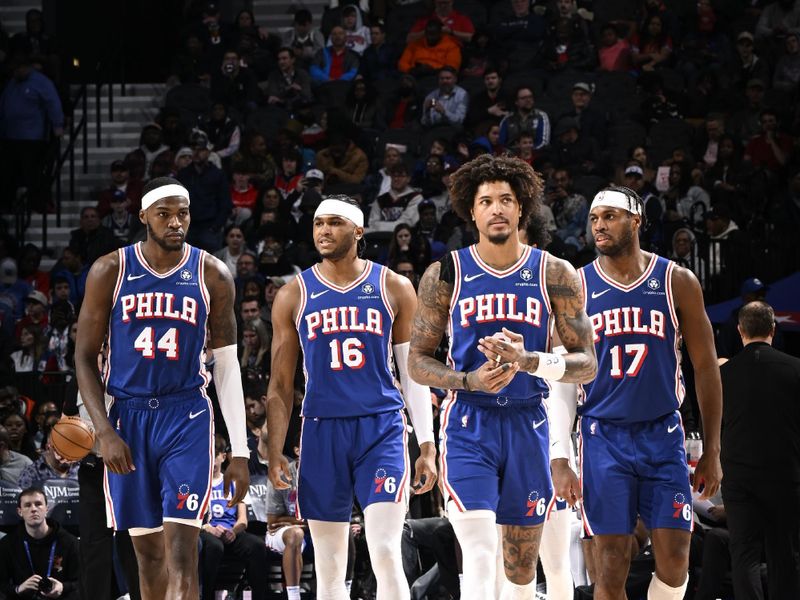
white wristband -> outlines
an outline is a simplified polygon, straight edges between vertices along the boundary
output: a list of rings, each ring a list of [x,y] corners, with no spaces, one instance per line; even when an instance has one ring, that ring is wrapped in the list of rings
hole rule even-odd
[[[535,371],[530,374],[545,379],[558,381],[562,378],[566,370],[566,363],[564,357],[558,354],[537,352],[539,359],[538,365]]]

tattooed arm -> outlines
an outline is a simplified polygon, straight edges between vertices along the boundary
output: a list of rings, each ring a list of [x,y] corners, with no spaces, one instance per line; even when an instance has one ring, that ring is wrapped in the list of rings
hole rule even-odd
[[[447,324],[454,284],[439,280],[441,264],[437,262],[428,267],[419,285],[418,302],[412,328],[408,364],[410,376],[420,384],[443,389],[492,392],[496,392],[509,384],[520,367],[517,362],[506,362],[500,365],[488,361],[476,370],[467,373],[453,370],[435,358],[434,354],[442,338]]]
[[[579,276],[570,263],[547,254],[546,284],[557,333],[562,343],[568,352],[564,357],[566,362],[566,372],[560,381],[567,383],[589,383],[596,377],[597,363],[593,341],[591,324],[586,313],[582,287]]]
[[[418,301],[412,327],[408,363],[409,371],[413,379],[421,384],[439,388],[456,390],[463,389],[464,373],[453,370],[435,358],[434,354],[440,343],[447,325],[450,302],[454,285],[439,279],[441,263],[436,262],[428,267],[420,282],[418,290]]]

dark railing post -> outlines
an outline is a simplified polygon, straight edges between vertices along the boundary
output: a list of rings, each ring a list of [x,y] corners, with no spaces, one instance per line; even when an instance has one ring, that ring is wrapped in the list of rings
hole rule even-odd
[[[95,114],[96,122],[96,146],[101,148],[101,91],[100,78],[98,77],[96,78],[95,87],[96,115]]]
[[[83,132],[83,147],[82,151],[83,155],[83,172],[84,174],[88,173],[88,127],[84,127]],[[88,104],[86,87],[84,87],[82,95],[82,113],[83,111],[82,120],[88,123],[87,104]]]

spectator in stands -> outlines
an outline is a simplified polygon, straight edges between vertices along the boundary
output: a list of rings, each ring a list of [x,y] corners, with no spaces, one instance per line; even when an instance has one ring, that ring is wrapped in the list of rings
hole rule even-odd
[[[410,177],[408,166],[402,162],[391,167],[389,172],[391,179],[391,185],[389,191],[378,196],[375,200],[370,211],[368,227],[368,231],[392,231],[400,222],[413,227],[419,221],[418,205],[422,200],[422,195],[409,185]]]
[[[667,66],[671,58],[673,49],[671,37],[664,31],[663,22],[660,16],[653,14],[646,18],[639,33],[632,36],[631,43],[631,57],[633,65],[643,71],[652,71],[661,66]]]
[[[707,212],[705,216],[705,227],[710,241],[715,242],[729,240],[734,244],[740,237],[739,227],[736,222],[732,220],[729,207],[725,204],[718,204],[712,210]],[[715,275],[719,274],[722,268],[723,263],[722,256],[722,250],[727,250],[717,243],[714,250],[712,250],[710,260],[710,274]]]
[[[302,554],[305,548],[308,529],[306,522],[296,518],[297,484],[297,459],[291,461],[289,467],[291,475],[290,485],[289,489],[277,490],[271,487],[267,504],[268,531],[266,538],[266,545],[270,550],[283,556],[282,564],[286,591],[288,600],[301,600],[299,584],[303,565]]]
[[[39,460],[40,456],[32,437],[29,433],[28,428],[28,424],[24,417],[16,413],[12,413],[5,416],[2,420],[2,424],[8,433],[10,449],[29,458],[33,461]]]
[[[143,127],[140,137],[139,147],[127,154],[124,160],[129,169],[130,179],[140,182],[147,180],[147,175],[150,171],[151,166],[156,157],[165,152],[169,151],[169,147],[163,143],[161,126],[156,123],[149,123]]]
[[[23,326],[34,325],[40,328],[41,331],[45,331],[48,326],[48,305],[49,307],[48,296],[43,292],[32,288],[25,300],[25,314],[21,319],[17,321],[15,328],[15,336],[18,340]]]
[[[424,240],[425,244],[430,247],[430,257],[431,261],[439,260],[447,251],[446,245],[441,241],[437,240],[437,235],[439,228],[439,224],[437,216],[437,204],[432,200],[425,197],[418,205],[419,219],[417,224],[413,231],[413,238]],[[420,253],[411,251],[412,257]],[[424,271],[425,265],[420,265]]]
[[[23,279],[18,276],[18,270],[16,261],[12,258],[8,257],[0,260],[0,301],[10,309],[13,319],[10,325],[15,321],[23,317],[25,300],[32,289],[31,285]]]
[[[11,38],[9,48],[12,55],[18,53],[24,53],[41,60],[49,55],[54,54],[57,50],[56,40],[44,31],[44,21],[42,11],[36,8],[28,10],[25,14],[25,31],[17,33]]]
[[[400,85],[396,93],[387,103],[386,115],[387,127],[394,130],[403,129],[416,126],[419,121],[422,108],[422,104],[417,94],[416,81],[413,75],[409,73],[403,73],[400,79]]]
[[[33,440],[36,447],[38,448],[43,446],[46,439],[46,421],[54,417],[58,420],[62,416],[55,402],[48,400],[37,402],[33,412],[33,420],[31,424],[33,431]]]
[[[605,173],[605,159],[595,139],[588,137],[582,139],[579,135],[579,126],[577,120],[571,117],[565,117],[558,122],[554,130],[555,141],[549,151],[555,166],[568,169],[574,176],[591,175],[600,175]]]
[[[484,89],[470,96],[468,113],[465,122],[466,126],[472,128],[485,121],[499,121],[509,114],[507,110],[505,96],[502,92],[502,78],[498,70],[490,67],[485,70],[483,77]]]
[[[398,63],[398,68],[401,72],[410,73],[417,77],[432,76],[445,66],[449,66],[456,71],[460,68],[462,59],[461,50],[458,44],[451,38],[442,34],[442,25],[440,21],[431,19],[427,24],[424,31],[424,37],[409,43],[403,52]]]
[[[345,44],[347,48],[353,51],[360,56],[362,55],[371,42],[370,30],[367,26],[358,24],[358,7],[351,5],[345,5],[341,11],[341,25],[345,33],[346,39]],[[328,44],[332,44],[330,38]]]
[[[80,250],[75,247],[69,246],[63,249],[61,259],[54,266],[51,272],[51,279],[55,282],[57,277],[65,278],[68,283],[70,296],[69,300],[74,306],[79,307],[82,302],[85,291],[86,278],[88,277],[89,265],[85,264],[81,256]]]
[[[768,81],[770,77],[770,68],[766,61],[761,59],[754,51],[754,35],[748,31],[741,31],[736,38],[736,51],[737,49],[736,61],[733,66],[732,79],[739,90],[743,91],[747,82],[753,79],[757,79],[761,81]]]
[[[706,262],[700,255],[695,234],[689,227],[683,227],[676,230],[672,237],[671,246],[671,251],[668,257],[679,265],[690,270],[695,274],[702,285],[705,285],[706,273]]]
[[[23,521],[0,542],[0,594],[11,600],[26,598],[59,598],[65,600],[77,600],[79,596],[79,576],[80,572],[78,540],[60,526],[58,522],[47,517],[47,498],[41,489],[23,485],[18,500],[17,513]]]
[[[633,160],[628,162],[624,170],[623,184],[637,193],[643,199],[645,223],[640,232],[641,246],[649,251],[655,251],[664,245],[662,217],[663,219],[663,209],[660,201],[653,186],[644,179],[644,172],[638,161]]]
[[[202,81],[207,82],[210,78],[210,61],[199,35],[195,33],[188,33],[183,42],[183,46],[173,59],[170,69],[170,75],[167,82],[171,84],[179,83],[184,84],[197,84]]]
[[[374,139],[375,130],[383,127],[383,119],[379,112],[379,107],[377,103],[375,89],[363,79],[358,79],[352,82],[345,101],[345,109],[350,120],[362,132],[362,136],[367,138],[363,141],[368,142]],[[363,131],[371,129],[371,133]]]
[[[111,205],[112,199],[117,192],[121,192],[130,201],[126,209],[133,215],[138,216],[138,212],[141,205],[141,198],[143,185],[141,180],[131,180],[129,168],[125,161],[120,160],[116,160],[111,163],[111,181],[109,186],[100,192],[98,198],[97,209],[101,217],[107,216],[112,210]]]
[[[40,210],[44,208],[50,191],[43,186],[41,174],[51,136],[59,137],[63,136],[64,115],[57,91],[51,80],[34,68],[31,61],[26,54],[18,54],[10,64],[12,76],[0,95],[0,176],[0,207],[3,213],[11,213],[18,188],[26,188],[29,200]]]
[[[209,140],[205,133],[199,131],[192,135],[193,163],[179,172],[177,178],[188,190],[192,201],[191,208],[192,223],[187,235],[186,241],[209,252],[214,252],[222,246],[222,230],[232,211],[232,205],[228,181],[223,171],[209,163]]]
[[[754,137],[746,145],[744,157],[745,161],[749,161],[754,167],[763,169],[774,175],[780,174],[792,158],[793,142],[792,137],[779,131],[777,113],[770,109],[763,109],[760,117],[761,125],[761,134]]]
[[[568,169],[561,167],[554,170],[546,187],[544,201],[552,210],[557,228],[555,233],[564,243],[570,245],[575,253],[582,250],[586,247],[586,223],[588,218],[589,206],[586,198],[573,189],[573,183]]]
[[[317,85],[333,81],[349,81],[354,79],[358,73],[359,61],[359,56],[346,46],[346,34],[342,26],[334,26],[330,34],[330,45],[323,48],[315,54],[310,70],[310,75],[313,83]]]
[[[18,483],[20,487],[24,489],[36,485],[40,485],[50,479],[68,479],[77,481],[77,476],[79,463],[69,461],[57,455],[48,438],[45,449],[37,459],[31,464],[24,468],[19,477]]]
[[[242,229],[236,225],[229,225],[224,232],[225,247],[215,252],[214,256],[218,258],[224,262],[230,271],[233,277],[236,277],[236,267],[238,258],[246,251],[246,247],[244,243],[244,235]]]
[[[703,169],[710,169],[716,163],[719,151],[719,143],[725,132],[725,128],[724,115],[717,113],[711,113],[706,116],[703,134],[698,135],[698,140],[695,146],[693,153],[699,160]]]
[[[307,70],[297,66],[296,56],[290,47],[282,47],[277,54],[277,69],[271,71],[267,80],[265,93],[269,104],[280,106],[291,112],[296,103],[307,103],[312,100],[311,83],[311,78]]]
[[[242,346],[240,363],[243,373],[247,374],[248,378],[267,378],[270,367],[270,348],[272,337],[264,321],[258,315],[257,317],[244,322],[242,330]],[[260,308],[257,306],[256,314],[260,315]]]
[[[326,186],[333,184],[360,184],[366,176],[369,166],[369,162],[365,153],[343,134],[331,135],[329,145],[317,154],[317,167],[324,173]]]
[[[0,426],[0,480],[6,482],[16,485],[22,472],[27,466],[32,464],[32,460],[26,456],[12,450],[9,434],[5,427]]]
[[[412,262],[407,256],[402,255],[387,265],[394,271],[410,280],[414,286],[415,291],[417,289],[419,282],[419,276],[417,275]]]
[[[640,76],[640,83],[645,95],[641,105],[641,111],[643,123],[648,126],[664,120],[679,119],[683,118],[678,100],[674,98],[672,93],[667,91],[664,86],[661,77],[657,74],[647,73]]]
[[[534,108],[534,91],[529,87],[524,85],[517,88],[514,94],[516,110],[501,121],[500,128],[500,143],[507,147],[515,144],[522,132],[530,132],[534,134],[534,148],[538,150],[550,144],[550,121],[548,116],[544,111]]]
[[[162,128],[162,141],[174,152],[187,143],[189,134],[189,130],[181,120],[180,108],[168,106],[161,108],[155,120]]]
[[[427,198],[439,195],[445,191],[445,187],[443,182],[444,166],[444,155],[432,153],[425,160],[423,172],[416,171],[412,177],[411,185],[422,193],[423,198]]]
[[[219,71],[212,74],[211,89],[211,94],[214,101],[222,103],[237,113],[237,117],[244,117],[256,108],[260,93],[255,75],[248,68],[240,66],[240,57],[237,51],[229,50],[224,53]]]
[[[275,178],[275,164],[267,144],[266,138],[262,133],[252,132],[240,149],[233,157],[231,163],[233,169],[240,168],[249,175],[252,182],[257,186],[269,185]]]
[[[596,63],[596,54],[589,37],[580,18],[558,18],[545,42],[543,50],[543,60],[547,68],[552,71],[561,71],[565,69],[573,69],[586,70],[593,69]]]
[[[60,275],[55,275],[51,277],[51,283],[52,287],[51,292],[51,298],[53,303],[54,303],[60,300],[64,300],[69,301],[70,297],[70,283],[66,278]]]
[[[285,199],[297,189],[304,176],[301,170],[302,162],[302,158],[297,149],[291,147],[281,151],[280,167],[275,178],[275,188],[280,192],[281,196]]]
[[[457,85],[457,73],[454,68],[447,66],[439,69],[438,80],[438,87],[427,95],[423,104],[423,112],[421,120],[423,126],[450,125],[461,125],[466,117],[468,106],[468,96],[466,90]]]
[[[325,42],[321,32],[317,29],[312,27],[312,15],[307,9],[301,8],[294,13],[293,26],[285,33],[281,44],[292,49],[301,67],[307,69],[310,67],[312,60],[325,46]]]
[[[755,30],[755,37],[760,41],[771,41],[784,35],[789,31],[800,27],[800,11],[798,11],[794,0],[777,0],[772,2],[765,7],[761,11]]]
[[[765,92],[765,84],[763,80],[753,78],[748,81],[745,88],[745,104],[743,108],[733,114],[728,122],[728,130],[738,139],[741,144],[745,145],[754,137],[760,133],[761,129],[761,125],[760,121],[761,113],[765,108],[764,100]]]
[[[50,313],[50,326],[46,332],[47,342],[47,362],[44,370],[51,371],[68,371],[73,369],[69,361],[70,355],[74,350],[73,342],[70,338],[71,327],[77,320],[76,312],[71,302],[62,300],[53,303]]]
[[[494,27],[494,37],[509,53],[520,50],[529,49],[538,49],[546,32],[546,21],[538,14],[531,10],[531,2],[527,0],[510,0],[511,11],[508,15],[503,17]]]
[[[435,20],[441,23],[443,33],[451,37],[460,45],[467,43],[472,39],[475,29],[470,17],[453,9],[453,0],[434,0],[434,11],[428,15],[420,18],[414,23],[407,36],[408,45],[421,38],[425,35],[427,24],[430,20]]]
[[[118,242],[111,230],[101,224],[99,212],[94,206],[86,206],[81,209],[80,216],[80,227],[71,231],[69,245],[78,249],[85,262],[90,266],[98,258],[118,248]]]
[[[33,289],[47,293],[50,287],[49,274],[40,270],[42,255],[41,249],[33,243],[27,243],[23,247],[20,253],[18,263],[18,273],[19,277],[31,285]]]
[[[215,62],[219,61],[223,52],[233,44],[233,40],[232,29],[229,23],[223,21],[222,16],[217,3],[213,1],[209,1],[203,6],[200,20],[194,24],[192,30],[199,38],[211,60]]]
[[[110,198],[110,204],[111,212],[104,217],[100,221],[101,226],[111,231],[116,241],[117,247],[122,247],[131,244],[142,229],[142,224],[137,215],[133,215],[129,210],[131,201],[123,191],[119,190]]]
[[[21,329],[19,337],[19,343],[20,349],[15,351],[11,355],[15,373],[27,373],[40,371],[42,358],[44,354],[44,340],[41,326],[34,324],[26,324]]]
[[[516,156],[530,165],[533,166],[535,160],[538,156],[534,148],[534,132],[526,131],[520,134],[517,140],[514,150]]]
[[[202,527],[200,537],[203,546],[201,569],[203,588],[202,600],[211,600],[215,598],[216,583],[219,566],[225,556],[234,558],[238,564],[244,564],[247,580],[252,590],[252,600],[266,600],[268,591],[266,562],[267,558],[266,547],[260,538],[247,532],[247,509],[243,501],[231,507],[227,501],[232,497],[233,488],[226,497],[222,466],[228,457],[226,445],[218,439],[215,448],[215,457],[213,466],[211,496],[209,504],[209,519]]]
[[[370,31],[371,43],[365,50],[360,61],[359,74],[369,81],[374,83],[393,77],[396,73],[400,51],[395,44],[386,41],[386,29],[384,21],[379,19],[371,24]]]
[[[789,31],[784,38],[784,53],[779,59],[776,65],[773,78],[773,87],[778,90],[786,92],[791,92],[795,91],[800,80],[800,32],[796,31]]]
[[[209,117],[203,122],[202,129],[208,136],[212,151],[218,155],[224,164],[228,163],[233,154],[238,151],[241,140],[241,129],[237,121],[227,114],[227,106],[222,102],[213,102]],[[185,145],[181,142],[180,146]]]
[[[594,86],[586,82],[577,82],[573,85],[571,94],[572,108],[560,117],[573,117],[579,124],[579,136],[583,138],[588,137],[594,140],[599,148],[604,148],[607,144],[607,118],[604,113],[592,106],[591,102],[594,91]]]
[[[631,46],[629,42],[626,38],[620,38],[616,25],[613,23],[606,23],[601,27],[600,34],[600,45],[598,49],[598,56],[599,70],[604,71],[630,71],[631,67]]]
[[[257,202],[259,194],[259,190],[254,186],[250,180],[250,176],[245,167],[242,163],[238,163],[233,166],[232,183],[230,187],[230,194],[233,207],[230,221],[237,226],[240,226],[251,218],[254,212]]]

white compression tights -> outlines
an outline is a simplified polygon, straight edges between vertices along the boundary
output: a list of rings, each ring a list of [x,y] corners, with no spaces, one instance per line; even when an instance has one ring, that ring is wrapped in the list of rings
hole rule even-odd
[[[572,532],[571,527],[574,517],[572,511],[568,508],[563,510],[553,511],[544,525],[540,547],[540,556],[546,580],[547,600],[572,600],[574,593],[573,583],[570,565],[570,545]]]
[[[317,583],[317,600],[349,600],[349,594],[346,589],[345,582],[348,554],[349,529],[351,524],[344,522],[332,522],[309,520],[309,526],[315,549],[315,568]]]
[[[495,524],[495,512],[488,510],[476,510],[460,512],[451,503],[448,513],[462,551],[463,580],[461,590],[461,600],[485,600],[494,598],[494,590],[496,567],[496,555],[498,540]]]
[[[406,600],[410,598],[408,584],[402,566],[401,541],[406,509],[405,502],[380,502],[369,505],[364,512],[365,520],[364,527],[372,566],[377,582],[377,600]]]

